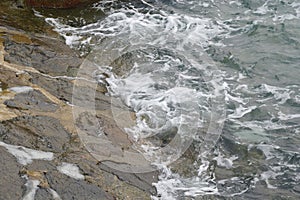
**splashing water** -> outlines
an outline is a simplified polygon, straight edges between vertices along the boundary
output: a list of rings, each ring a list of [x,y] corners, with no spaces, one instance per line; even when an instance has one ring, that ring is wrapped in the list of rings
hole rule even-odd
[[[65,38],[67,44],[80,50],[88,59],[97,64],[100,72],[110,75],[105,80],[109,85],[109,95],[115,97],[136,113],[136,126],[123,128],[135,144],[135,148],[140,152],[161,171],[159,183],[154,183],[158,194],[152,199],[184,199],[188,197],[200,198],[202,196],[251,198],[254,196],[261,197],[268,194],[272,199],[286,195],[296,200],[299,196],[300,132],[299,60],[300,46],[300,3],[296,1],[253,1],[249,0],[223,1],[206,0],[202,1],[168,0],[170,1],[140,1],[136,2],[116,1],[102,1],[94,5],[94,10],[102,10],[106,15],[103,19],[90,23],[84,22],[79,26],[72,26],[58,18],[45,18]],[[193,153],[186,156],[187,149]],[[222,131],[221,140],[217,139]]]

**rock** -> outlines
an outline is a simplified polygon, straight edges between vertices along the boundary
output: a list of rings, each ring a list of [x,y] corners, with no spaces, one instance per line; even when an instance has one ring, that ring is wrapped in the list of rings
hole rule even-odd
[[[51,8],[71,8],[93,3],[97,1],[98,0],[24,0],[25,5],[32,7],[36,7]]]
[[[23,191],[23,185],[25,184],[25,180],[21,178],[18,174],[21,167],[17,162],[14,156],[13,156],[7,152],[5,148],[1,147],[0,148],[0,153],[1,157],[0,166],[1,177],[0,182],[0,199],[8,199],[6,200],[15,199],[21,199]]]
[[[41,182],[47,182],[43,185],[39,185],[40,189],[37,190],[36,197],[35,199],[53,199],[51,192],[55,191],[59,195],[61,199],[76,199],[80,200],[91,199],[113,199],[112,195],[102,189],[98,185],[92,184],[88,181],[82,180],[78,180],[65,175],[61,173],[57,170],[57,165],[59,161],[53,162],[55,163],[51,163],[44,161],[40,160],[34,162],[27,166],[27,170],[22,170],[28,173],[25,174],[33,179],[38,180]],[[44,171],[42,179],[38,177],[32,177],[28,172],[33,172],[38,173],[39,169],[40,170]]]
[[[8,88],[6,83],[0,81],[0,92],[6,90]]]
[[[29,84],[29,79],[31,78],[27,73],[19,74],[16,73],[16,71],[14,71],[4,67],[4,66],[0,64],[0,68],[1,72],[0,75],[0,79],[2,83],[2,90],[4,91],[11,87],[27,85],[28,82]]]
[[[8,100],[7,100],[3,103],[8,107],[22,110],[32,110],[46,112],[53,112],[57,110],[58,106],[50,100],[38,90],[34,90],[26,93],[20,93],[15,96],[14,99]]]
[[[29,73],[31,76],[32,77],[30,81],[31,81],[32,84],[38,85],[40,86],[53,95],[59,99],[64,101],[71,102],[72,102],[72,98],[73,86],[72,80],[66,78],[60,77],[62,78],[53,78],[45,76],[41,76],[40,74],[34,73]]]
[[[62,156],[64,161],[71,163],[76,163],[80,169],[85,176],[85,180],[92,184],[98,185],[101,188],[111,194],[117,199],[122,199],[126,200],[139,199],[143,200],[150,199],[150,194],[151,194],[149,190],[145,191],[136,183],[130,183],[128,181],[117,176],[108,169],[106,170],[101,169],[98,163],[86,150],[82,150],[78,151],[73,147],[67,152]],[[139,184],[141,181],[139,179]],[[153,179],[148,179],[151,180]]]
[[[5,163],[0,163],[0,169],[3,174],[0,183],[0,199],[21,199],[26,190],[25,184],[26,180],[19,175],[27,175],[30,180],[36,180],[40,181],[36,194],[35,199],[53,199],[50,188],[54,190],[60,195],[61,199],[121,199],[128,200],[137,199],[150,200],[150,195],[157,193],[152,186],[152,181],[157,181],[157,172],[140,174],[125,173],[112,169],[108,165],[100,164],[87,150],[76,131],[72,113],[74,106],[66,103],[72,101],[76,73],[82,61],[76,51],[72,50],[56,35],[49,32],[42,19],[36,19],[31,10],[22,9],[22,4],[15,4],[10,0],[2,0],[0,4],[0,81],[1,85],[0,100],[0,140],[8,144],[19,145],[35,150],[54,152],[53,160],[35,160],[27,164],[20,172],[20,167],[15,158],[0,148],[0,152]],[[77,96],[79,100],[78,109],[95,111],[95,118],[103,127],[104,132],[113,143],[123,151],[122,147],[127,150],[131,148],[131,142],[128,137],[115,121],[111,108],[114,107],[118,116],[123,112],[122,108],[112,102],[109,96],[105,95],[107,89],[105,84],[98,85],[94,88],[83,84],[81,88],[84,95]],[[84,180],[77,180],[60,173],[57,168],[63,161],[78,166],[82,175],[84,175]],[[10,91],[9,88],[16,87],[20,88],[25,86],[32,89],[19,93]],[[95,106],[89,104],[91,95],[85,95],[95,92]],[[134,120],[134,113],[130,112],[130,117]],[[124,118],[124,123],[128,124],[128,118]],[[7,182],[8,186],[1,186]],[[105,149],[109,152],[112,149]],[[7,187],[13,188],[10,191]]]
[[[73,179],[69,177],[58,172],[53,171],[47,173],[46,176],[50,186],[52,188],[59,194],[62,199],[76,199],[80,200],[91,199],[102,199],[104,200],[109,199],[113,199],[111,195],[108,194],[104,191],[98,187],[92,184],[88,184],[88,183],[82,180],[79,180]]]
[[[8,53],[4,56],[4,60],[8,62],[25,66],[32,67],[43,73],[55,76],[65,75],[70,76],[76,75],[76,72],[80,65],[81,65],[82,61],[74,51],[66,47],[62,41],[56,39],[37,37],[27,38],[26,40],[22,39],[15,39],[14,40],[12,36],[11,39],[7,38],[4,41],[4,50]],[[23,36],[21,34],[19,38]]]
[[[58,152],[62,152],[65,144],[69,141],[70,135],[64,128],[57,119],[51,117],[41,116],[24,116],[18,117],[0,123],[0,139],[4,142],[9,144],[25,146],[25,147],[45,151]]]
[[[40,200],[53,200],[53,198],[51,194],[46,190],[48,189],[41,188],[37,190],[35,197],[35,199]]]
[[[299,194],[300,194],[300,185],[299,184],[295,186],[294,185],[293,190]]]
[[[0,19],[1,29],[4,27],[11,30],[20,30],[31,33],[41,33],[48,36],[59,38],[60,36],[54,30],[53,32],[53,27],[46,23],[44,19],[35,16],[33,10],[31,9],[24,9],[22,8],[23,6],[21,2],[19,2],[23,0],[1,0],[0,3]],[[2,32],[0,30],[0,37],[2,36]]]
[[[157,176],[158,178],[158,173],[157,171],[146,173],[138,173],[138,174],[122,172],[111,168],[104,164],[101,164],[99,165],[101,169],[113,174],[115,174],[119,179],[127,182],[132,185],[141,189],[153,195],[156,194],[156,190],[152,185],[153,182],[157,182],[158,181]]]

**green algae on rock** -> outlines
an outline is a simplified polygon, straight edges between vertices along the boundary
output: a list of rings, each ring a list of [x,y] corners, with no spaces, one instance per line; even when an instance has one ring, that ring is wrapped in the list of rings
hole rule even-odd
[[[33,7],[53,8],[72,8],[89,4],[96,2],[98,0],[24,0],[25,5]]]
[[[1,0],[0,3],[0,25],[1,27],[5,27],[7,29],[18,30],[22,30],[22,32],[33,33],[45,34],[45,35],[58,38],[60,37],[54,30],[53,32],[53,27],[52,27],[44,21],[44,19],[35,16],[33,10],[17,6],[19,5],[14,2],[16,1],[8,0]],[[0,33],[0,39],[4,34],[1,30]]]

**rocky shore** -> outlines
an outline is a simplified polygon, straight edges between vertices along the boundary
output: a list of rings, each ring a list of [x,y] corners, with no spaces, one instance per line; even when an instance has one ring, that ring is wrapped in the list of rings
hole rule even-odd
[[[0,199],[12,200],[19,199],[92,199],[126,199],[130,200],[137,199],[150,199],[150,196],[156,192],[152,185],[157,179],[157,172],[138,174],[121,172],[110,168],[98,161],[86,150],[78,136],[72,114],[72,96],[73,86],[77,71],[83,60],[75,51],[66,46],[60,36],[53,31],[51,27],[38,18],[34,16],[32,11],[19,7],[11,1],[1,1],[0,6],[0,120],[0,153],[2,158],[0,164]],[[97,116],[106,126],[106,133],[114,136],[123,143],[130,143],[125,133],[118,129],[109,110],[111,106],[108,97],[103,94],[106,90],[105,85],[97,88]]]

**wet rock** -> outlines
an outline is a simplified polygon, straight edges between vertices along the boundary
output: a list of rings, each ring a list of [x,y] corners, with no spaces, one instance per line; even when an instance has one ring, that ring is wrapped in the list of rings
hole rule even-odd
[[[194,198],[195,197],[184,197],[184,200],[226,200],[224,199],[228,200],[226,199],[230,200],[230,198],[227,198],[215,195],[207,195],[203,196],[198,196]]]
[[[114,67],[112,69],[113,73],[119,76],[124,76],[131,70],[134,65],[134,59],[138,60],[136,59],[137,55],[134,54],[138,54],[138,52],[131,52],[124,54],[119,57],[110,64]]]
[[[76,199],[80,200],[91,199],[113,199],[112,195],[111,195],[96,185],[84,180],[78,180],[65,175],[59,172],[57,169],[58,159],[55,163],[50,163],[45,161],[39,160],[27,166],[27,170],[24,171],[29,172],[36,172],[40,170],[44,171],[42,180],[38,177],[31,177],[41,182],[45,181],[48,183],[43,185],[39,185],[40,189],[38,191],[36,195],[36,199],[41,199],[48,198],[53,199],[52,197],[51,190],[56,192],[60,197],[62,199]]]
[[[76,199],[80,200],[91,199],[113,199],[112,196],[108,194],[104,191],[95,185],[89,184],[87,182],[80,180],[73,179],[69,177],[58,172],[52,171],[54,172],[48,172],[46,175],[49,184],[51,188],[52,188],[59,194],[62,199]]]
[[[15,96],[14,99],[8,100],[4,102],[5,105],[11,108],[13,108],[23,110],[32,110],[46,112],[53,112],[57,110],[58,108],[59,107],[55,104],[39,91],[38,90],[34,90],[26,93],[20,93]]]
[[[194,148],[196,147],[194,146],[198,144],[191,144],[187,150],[174,162],[170,164],[170,167],[173,172],[179,174],[184,177],[192,177],[197,175],[198,171],[198,169],[195,164],[197,161],[197,153],[194,153],[198,151]]]
[[[40,8],[34,8],[39,12],[43,15],[43,16],[51,18],[59,18],[61,22],[61,23],[72,26],[73,27],[81,27],[88,24],[95,23],[105,17],[105,13],[100,9],[97,9],[92,6],[86,5],[83,10],[82,7],[78,7],[69,9],[62,9],[50,8],[46,9]],[[82,47],[81,45],[81,51],[82,49],[83,45]]]
[[[83,95],[73,95],[73,91],[74,81],[72,78],[62,77],[53,77],[43,76],[40,74],[29,72],[30,76],[31,76],[30,81],[33,84],[40,86],[53,95],[59,99],[68,102],[72,102],[72,98],[76,98],[76,102],[81,102],[76,106],[81,106],[86,108],[90,108],[100,110],[107,110],[111,108],[111,101],[109,97],[103,94],[108,91],[104,86],[98,85],[94,91],[93,88],[85,87],[81,88]],[[95,105],[91,104],[91,99],[89,98],[95,98]],[[95,91],[96,95],[93,95]],[[0,77],[1,80],[1,74]]]
[[[45,34],[45,33],[49,36],[55,37],[59,38],[59,35],[55,32],[51,26],[44,21],[44,19],[35,16],[33,10],[31,9],[25,9],[20,0],[1,0],[0,3],[0,20],[1,28],[3,27],[8,28],[14,30],[18,29],[26,32],[35,33],[41,33]],[[0,38],[2,35],[1,30],[0,32]]]
[[[73,149],[74,150],[69,149],[69,151],[62,155],[62,159],[67,162],[72,163],[76,163],[82,172],[85,176],[85,180],[90,183],[98,186],[104,190],[111,194],[117,199],[131,200],[133,199],[150,200],[150,191],[145,191],[139,188],[138,184],[131,184],[115,175],[115,174],[110,172],[110,170],[102,170],[97,161],[85,150],[80,150],[80,151]]]
[[[35,37],[33,38],[29,38],[31,43],[30,45],[28,41],[22,41],[7,39],[4,42],[4,49],[7,53],[4,57],[5,61],[12,63],[35,68],[40,72],[56,76],[63,75],[74,76],[82,61],[75,52],[70,49],[66,47],[62,41],[56,39],[46,38],[39,38]]]
[[[32,73],[30,73],[31,77],[31,83],[35,84],[40,86],[53,95],[59,99],[64,101],[71,102],[72,102],[73,83],[72,82],[70,79],[64,78],[53,78],[45,76],[41,76],[40,74]]]
[[[6,68],[2,65],[0,63],[0,68],[1,72],[0,75],[0,79],[2,83],[2,89],[3,91],[9,88],[10,87],[12,87],[26,85],[27,82],[29,82],[30,76],[26,73],[19,74],[14,71],[11,70]]]
[[[150,195],[156,192],[151,183],[157,180],[157,173],[137,174],[124,173],[102,166],[86,149],[80,140],[73,124],[72,107],[64,102],[72,102],[73,90],[77,70],[81,64],[82,60],[75,51],[66,46],[62,40],[48,32],[48,28],[34,20],[30,21],[32,12],[22,8],[21,4],[11,4],[9,0],[5,0],[0,3],[0,24],[6,27],[0,27],[0,77],[2,98],[0,102],[0,140],[8,144],[20,145],[32,149],[55,153],[53,160],[34,160],[26,165],[26,170],[20,170],[15,158],[9,154],[10,158],[5,166],[14,164],[17,168],[2,175],[4,180],[13,179],[20,189],[7,190],[7,199],[21,199],[21,195],[27,190],[24,185],[26,180],[19,177],[26,174],[31,180],[38,180],[40,183],[38,187],[35,199],[53,199],[50,188],[54,190],[64,199],[122,199],[126,200],[139,199],[150,199]],[[103,125],[105,133],[118,146],[131,146],[126,134],[117,126],[110,108],[116,106],[116,112],[122,109],[112,103],[111,99],[105,95],[107,91],[105,84],[91,87],[85,85],[81,88],[85,94],[95,92],[95,106],[91,108],[96,111],[96,119]],[[57,168],[64,162],[77,165],[84,176],[85,180],[77,180],[60,173]],[[35,90],[16,94],[8,90],[10,87],[28,86]],[[80,108],[88,110],[92,106],[88,104],[90,95],[78,95],[81,101]],[[4,166],[1,162],[0,167],[1,171],[5,172]],[[0,200],[2,197],[2,189],[7,187],[0,187]],[[43,34],[38,36],[37,32]],[[4,8],[4,4],[9,7]],[[1,156],[3,154],[0,148]],[[7,160],[4,155],[4,161]]]
[[[37,200],[53,200],[53,196],[49,193],[50,192],[46,190],[48,189],[40,188],[42,189],[38,189],[36,193],[35,198]]]
[[[154,194],[156,194],[156,190],[152,185],[153,182],[157,182],[158,181],[157,176],[158,176],[158,172],[157,171],[145,173],[140,173],[136,174],[132,173],[128,173],[116,170],[109,167],[105,164],[99,164],[99,165],[101,169],[113,174],[114,174],[121,180],[128,182],[128,183],[137,187],[153,195]]]
[[[288,200],[294,200],[299,199],[299,194],[291,193],[292,188],[291,187],[287,189],[285,187],[285,189],[278,187],[275,189],[271,189],[267,187],[264,181],[260,181],[256,183],[255,187],[250,187],[248,191],[240,195],[239,194],[240,199],[261,199]]]
[[[62,152],[65,144],[69,141],[70,135],[64,128],[57,119],[51,117],[43,116],[24,116],[18,117],[0,123],[0,137],[3,142],[10,144],[25,146],[25,147],[45,151],[58,152]]]
[[[24,0],[25,5],[33,7],[53,8],[71,8],[93,3],[97,1],[98,0]]]
[[[260,121],[264,121],[269,119],[273,117],[267,112],[269,111],[265,110],[263,109],[265,108],[255,108],[255,109],[248,113],[244,116],[243,115],[243,120],[248,121],[252,121],[256,120]]]
[[[23,186],[25,183],[24,179],[22,179],[19,175],[19,170],[21,167],[17,162],[14,156],[13,156],[7,152],[5,148],[1,147],[0,148],[0,156],[1,154],[0,169],[1,174],[0,183],[0,199],[8,199],[6,200],[15,199],[21,199],[23,191]]]
[[[299,194],[300,196],[300,185],[297,185],[293,187],[293,190]]]
[[[73,88],[72,88],[72,92],[74,92],[73,97],[73,102],[76,102],[76,106],[78,106],[91,109],[104,110],[110,110],[111,108],[111,98],[103,94],[107,92],[107,89],[103,86],[97,84],[94,89],[92,86],[76,86],[76,90],[73,90]],[[95,104],[91,103],[91,102],[95,101]]]

